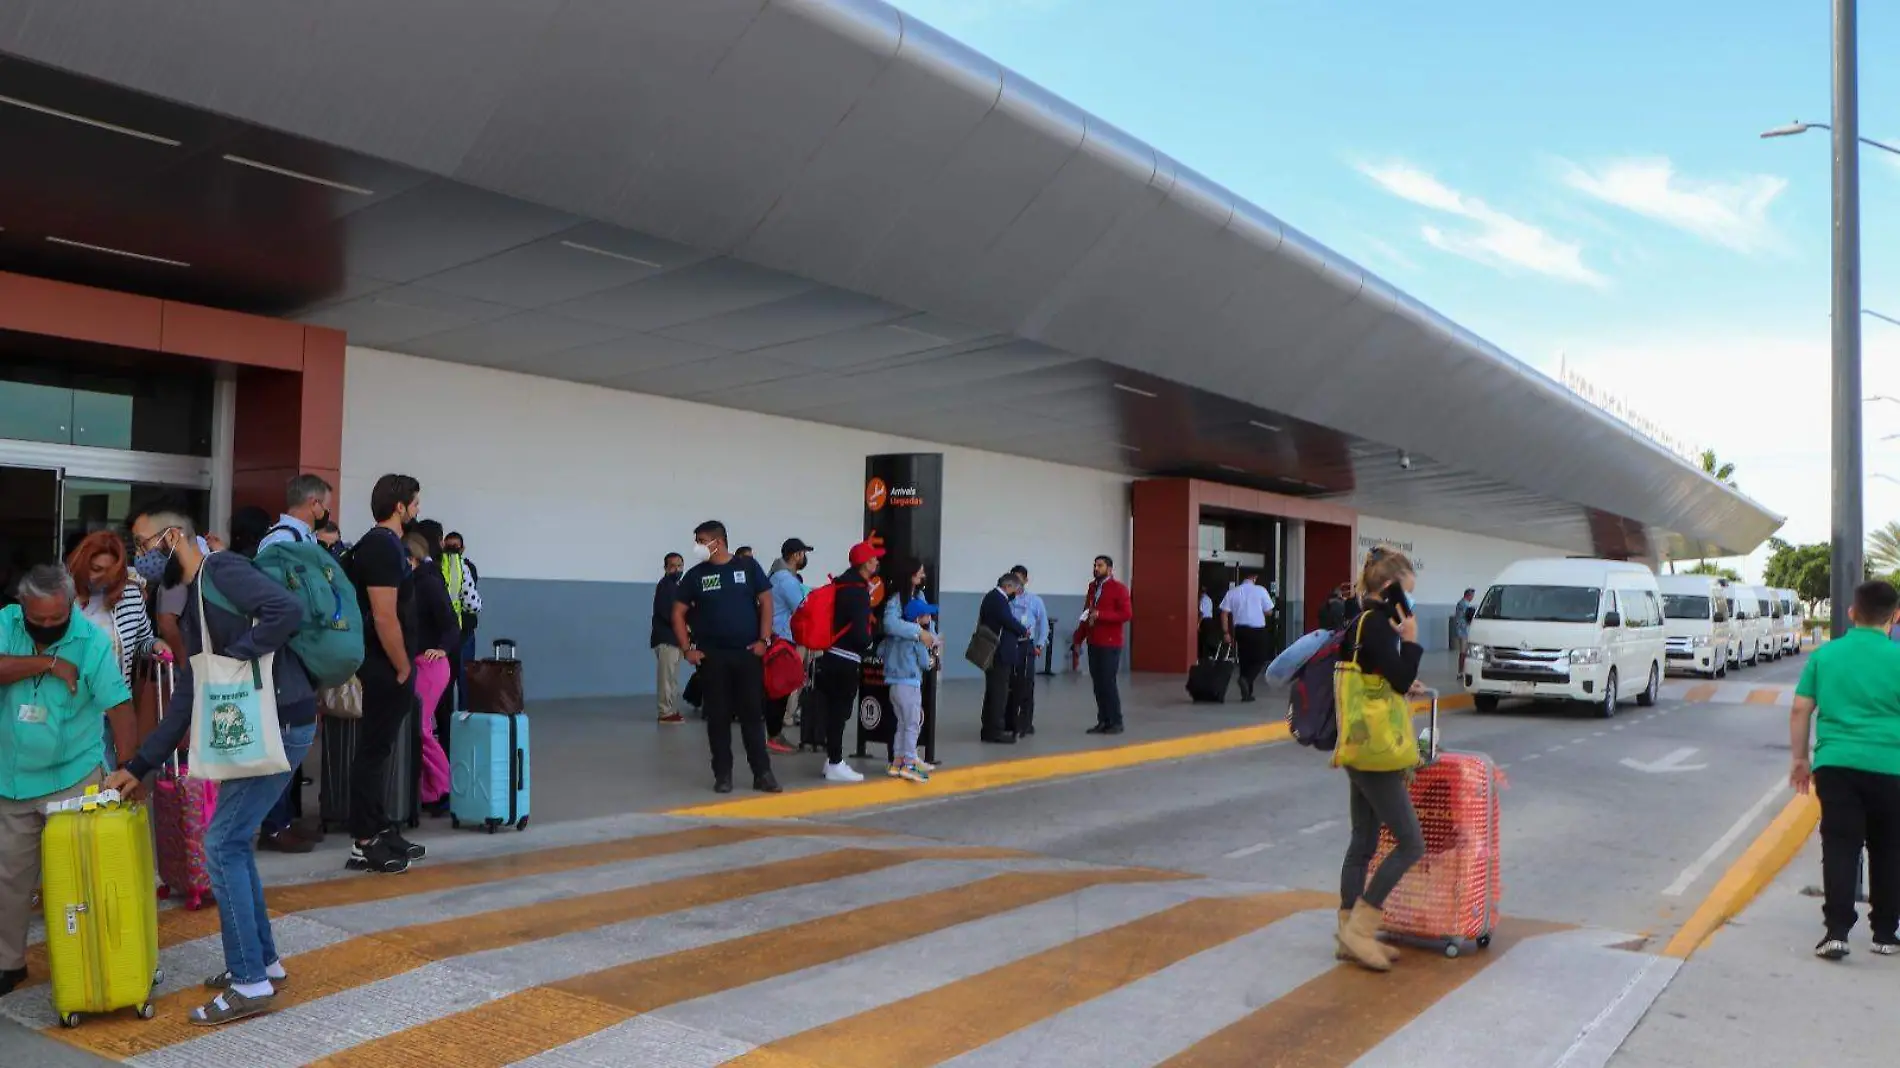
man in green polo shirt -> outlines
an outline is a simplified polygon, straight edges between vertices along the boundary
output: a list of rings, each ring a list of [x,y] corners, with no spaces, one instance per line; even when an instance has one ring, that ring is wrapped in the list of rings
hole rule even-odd
[[[45,823],[42,805],[77,795],[102,779],[104,715],[131,700],[111,637],[73,610],[76,589],[68,572],[48,564],[28,571],[18,590],[19,603],[0,610],[0,996],[26,979],[25,956],[33,890],[40,875],[40,839]]]
[[[1861,853],[1866,850],[1869,868],[1873,953],[1900,956],[1900,648],[1885,633],[1900,606],[1900,592],[1884,580],[1872,580],[1857,588],[1850,613],[1855,628],[1841,638],[1815,650],[1800,677],[1791,716],[1792,786],[1802,794],[1812,788],[1821,805],[1826,935],[1814,951],[1824,960],[1839,961],[1849,954],[1847,938],[1858,919],[1856,904]],[[1810,719],[1816,736],[1810,763]]]

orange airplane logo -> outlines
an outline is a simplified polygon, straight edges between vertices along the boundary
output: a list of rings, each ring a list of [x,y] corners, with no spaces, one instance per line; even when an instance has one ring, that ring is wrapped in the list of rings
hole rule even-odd
[[[874,512],[880,511],[884,508],[888,498],[888,485],[880,478],[873,477],[867,484],[865,497],[867,510]]]

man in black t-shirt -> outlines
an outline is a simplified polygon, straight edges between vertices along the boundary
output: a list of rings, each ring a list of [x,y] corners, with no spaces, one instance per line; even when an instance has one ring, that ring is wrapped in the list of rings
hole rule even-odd
[[[681,577],[672,619],[675,640],[698,673],[717,793],[731,793],[733,764],[731,732],[735,719],[738,723],[757,791],[777,794],[781,789],[771,769],[763,717],[763,660],[773,633],[772,603],[768,579],[756,562],[729,553],[726,528],[718,521],[707,521],[694,531],[696,564]]]
[[[362,687],[362,717],[357,726],[355,751],[350,773],[349,826],[353,846],[348,868],[387,873],[404,872],[411,861],[423,859],[427,850],[402,838],[396,825],[398,816],[386,810],[388,766],[403,730],[417,730],[411,719],[416,703],[412,665],[407,650],[412,646],[416,621],[414,586],[402,536],[405,524],[415,519],[420,509],[419,482],[408,475],[383,475],[372,488],[371,509],[376,523],[350,551],[347,570],[358,595],[364,625],[365,659],[357,674]]]

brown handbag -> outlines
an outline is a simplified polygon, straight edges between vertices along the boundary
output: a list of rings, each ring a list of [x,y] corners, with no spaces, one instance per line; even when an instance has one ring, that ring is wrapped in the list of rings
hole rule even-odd
[[[473,661],[464,665],[464,670],[469,712],[511,715],[524,713],[525,705],[521,662],[517,659],[515,642],[507,639],[498,639],[494,642],[493,657]]]

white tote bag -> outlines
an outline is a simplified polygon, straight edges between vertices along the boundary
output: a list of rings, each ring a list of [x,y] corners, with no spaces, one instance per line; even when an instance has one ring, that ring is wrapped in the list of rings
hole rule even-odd
[[[195,778],[217,781],[266,776],[291,770],[283,746],[275,696],[273,672],[274,652],[251,662],[215,654],[208,627],[203,587],[210,578],[200,567],[198,598],[202,651],[190,658],[194,688],[189,754],[190,774]]]

